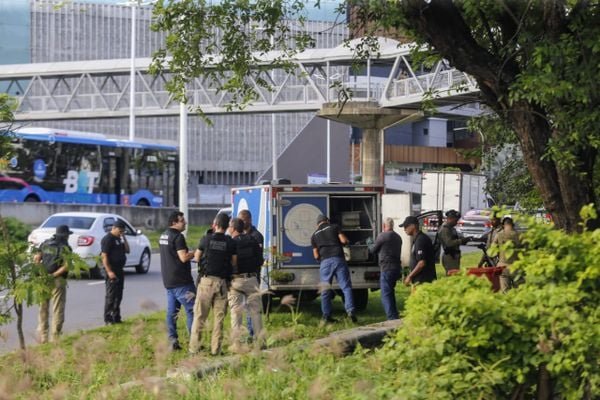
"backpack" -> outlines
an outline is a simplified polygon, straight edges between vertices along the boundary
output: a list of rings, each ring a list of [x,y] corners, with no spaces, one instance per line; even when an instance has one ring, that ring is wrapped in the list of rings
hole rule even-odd
[[[64,243],[60,243],[53,237],[43,242],[40,246],[39,250],[42,255],[41,261],[47,272],[51,274],[55,272],[60,268],[62,260],[61,255],[62,249],[65,245]]]

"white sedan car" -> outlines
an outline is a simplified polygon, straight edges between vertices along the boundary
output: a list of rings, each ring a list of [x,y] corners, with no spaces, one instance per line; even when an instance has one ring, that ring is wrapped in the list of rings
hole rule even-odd
[[[135,230],[127,220],[116,214],[81,212],[66,212],[52,215],[43,222],[40,227],[32,231],[28,238],[29,243],[36,247],[54,234],[57,226],[62,225],[67,225],[73,233],[69,238],[69,244],[75,253],[85,259],[90,269],[90,277],[104,278],[105,271],[101,264],[97,264],[97,258],[101,252],[101,240],[111,229],[114,222],[120,220],[125,223],[126,228],[125,233],[131,251],[127,256],[126,267],[135,267],[137,273],[147,273],[150,267],[151,253],[151,245],[149,239],[139,230]]]

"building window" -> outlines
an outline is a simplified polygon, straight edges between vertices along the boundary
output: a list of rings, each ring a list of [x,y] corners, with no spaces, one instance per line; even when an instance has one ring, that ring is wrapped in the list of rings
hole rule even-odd
[[[426,136],[428,135],[428,128],[424,128],[423,131],[423,135]]]

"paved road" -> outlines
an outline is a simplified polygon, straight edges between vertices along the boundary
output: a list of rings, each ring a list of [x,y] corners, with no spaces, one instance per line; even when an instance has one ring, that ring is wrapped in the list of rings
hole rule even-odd
[[[105,286],[102,280],[69,280],[67,292],[67,301],[65,315],[65,323],[63,331],[67,333],[73,333],[79,330],[99,327],[104,325],[103,314]],[[165,294],[160,272],[160,260],[158,254],[153,254],[150,271],[144,275],[137,275],[133,269],[126,269],[124,298],[121,306],[122,316],[126,318],[142,313],[147,313],[166,308]],[[38,306],[25,309],[24,318],[24,326],[26,344],[36,344],[36,333]],[[0,341],[0,354],[18,348],[18,339],[16,331],[16,322],[1,327],[2,337]]]

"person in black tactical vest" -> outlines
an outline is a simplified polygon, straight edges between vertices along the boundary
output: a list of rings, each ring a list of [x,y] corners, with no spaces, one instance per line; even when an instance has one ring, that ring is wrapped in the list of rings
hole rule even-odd
[[[213,222],[213,229],[214,233],[204,236],[200,241],[198,248],[195,253],[195,258],[198,262],[205,253],[206,255],[206,268],[198,286],[194,310],[194,318],[191,331],[189,349],[190,354],[195,354],[200,350],[202,333],[209,313],[212,308],[214,321],[211,343],[211,356],[220,354],[223,335],[223,324],[227,309],[227,294],[233,266],[237,266],[236,245],[231,237],[225,235],[229,222],[229,216],[223,213],[219,213]]]
[[[103,238],[101,242],[101,255],[102,263],[106,272],[105,287],[106,287],[105,296],[104,319],[105,324],[109,325],[122,322],[121,318],[120,307],[123,295],[124,285],[124,269],[126,262],[126,257],[130,250],[125,234],[126,224],[120,220],[116,220],[113,224],[112,228]]]
[[[242,335],[242,320],[244,309],[248,309],[249,318],[251,319],[251,325],[254,330],[254,335],[258,338],[257,343],[260,348],[262,346],[263,338],[261,334],[262,330],[262,323],[261,312],[262,304],[258,284],[257,276],[264,261],[262,249],[253,237],[244,233],[244,221],[238,218],[233,218],[230,223],[230,233],[236,244],[237,262],[237,266],[233,266],[233,271],[231,284],[228,296],[228,300],[231,311],[232,339],[233,338],[232,348],[235,352]]]
[[[329,223],[329,219],[323,215],[318,215],[317,220],[318,227],[311,238],[311,242],[313,249],[313,255],[316,260],[320,262],[320,277],[322,318],[324,323],[331,323],[337,321],[331,316],[332,310],[332,303],[333,291],[331,288],[334,276],[335,277],[344,295],[345,308],[349,318],[356,323],[357,319],[354,313],[354,306],[351,279],[349,270],[345,260],[342,246],[349,243],[348,239],[341,231],[338,225]]]
[[[446,214],[446,221],[442,226],[438,234],[444,251],[442,258],[442,263],[448,275],[449,270],[460,269],[461,251],[460,246],[468,243],[472,238],[468,237],[461,238],[455,228],[461,216],[459,212],[455,210],[449,210]]]
[[[66,290],[67,284],[66,280],[68,272],[68,265],[63,256],[66,252],[73,252],[68,243],[68,236],[73,233],[67,225],[61,225],[56,227],[54,236],[42,243],[35,254],[33,259],[35,263],[42,264],[48,273],[52,275],[53,279],[53,286],[51,294],[52,308],[52,324],[50,332],[50,340],[53,342],[57,340],[62,333],[62,329],[64,322],[64,313],[66,301]],[[48,340],[49,322],[49,311],[50,299],[40,304],[38,319],[38,333],[40,342],[45,344]]]
[[[183,213],[179,211],[173,211],[169,216],[168,220],[169,228],[162,233],[159,239],[162,277],[167,296],[167,304],[166,321],[170,346],[173,351],[181,349],[178,338],[176,321],[183,304],[187,315],[187,331],[191,332],[193,317],[194,300],[196,289],[191,270],[191,261],[195,253],[189,251],[183,231],[184,233],[187,223]]]
[[[261,250],[264,254],[264,237],[261,232],[257,230],[253,224],[252,215],[250,210],[245,209],[238,212],[238,218],[242,220],[244,224],[244,233],[255,239],[255,240],[259,245]],[[254,336],[254,330],[252,325],[252,321],[249,312],[247,316],[247,321],[248,331],[251,338]],[[260,267],[257,276],[257,280],[260,286]],[[247,304],[245,305],[246,309],[248,309]],[[263,263],[264,261],[264,256],[263,257]]]

